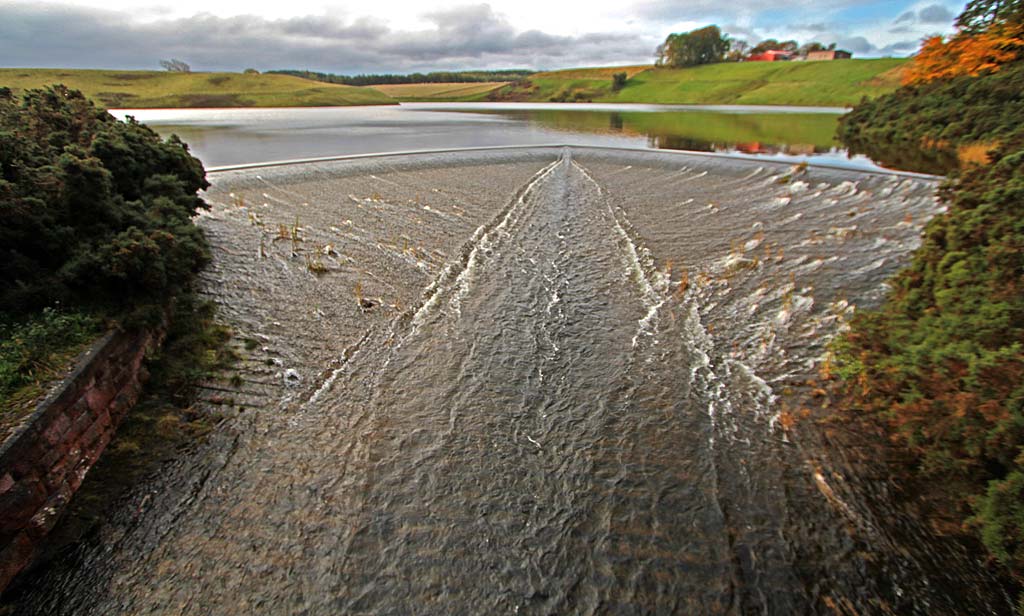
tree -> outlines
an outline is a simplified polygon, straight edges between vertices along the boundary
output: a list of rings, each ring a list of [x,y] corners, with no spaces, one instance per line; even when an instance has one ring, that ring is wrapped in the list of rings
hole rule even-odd
[[[247,68],[242,72],[245,74],[253,74],[257,75],[261,73],[257,69],[251,68]]]
[[[722,61],[729,48],[729,42],[717,26],[712,25],[704,28],[694,30],[690,32],[669,34],[664,43],[658,47],[657,52],[658,57],[657,64],[661,66],[668,66],[676,68],[705,64]]]
[[[826,46],[819,42],[808,42],[799,48],[799,54],[806,57],[809,53],[817,51],[826,51]]]
[[[186,63],[177,59],[173,59],[169,60],[160,60],[160,66],[169,72],[190,73],[191,71],[190,66]]]
[[[750,46],[748,42],[744,40],[734,39],[730,39],[729,42],[730,47],[726,57],[726,61],[738,62],[746,58],[750,51]]]
[[[763,53],[767,51],[780,49],[780,43],[775,39],[767,39],[758,43],[752,48],[749,50],[749,54],[754,55]]]
[[[905,71],[903,79],[904,84],[923,83],[938,79],[946,79],[965,75],[976,76],[985,73],[998,71],[1003,65],[1016,60],[1024,49],[1024,32],[1019,27],[1015,33],[1007,35],[996,32],[981,32],[974,35],[958,35],[946,42],[940,35],[926,39],[911,65]]]
[[[1024,57],[1024,0],[974,0],[968,4],[956,21],[958,31],[948,41],[939,35],[925,39],[920,50],[904,74],[903,80],[905,84],[917,84],[939,79],[946,79],[962,76],[974,76],[999,71],[1003,65],[1016,61]]]
[[[621,72],[613,74],[612,79],[612,91],[618,91],[625,87],[628,77],[627,72]]]
[[[972,34],[990,30],[994,26],[1002,23],[1013,24],[1021,24],[1024,20],[1024,0],[973,0],[966,5],[963,11],[957,18],[955,24],[958,30],[965,33]]]
[[[774,50],[785,51],[793,53],[797,52],[799,48],[799,44],[795,40],[783,41],[781,42],[775,39],[767,39],[758,43],[755,47],[750,50],[750,54],[758,54]]]

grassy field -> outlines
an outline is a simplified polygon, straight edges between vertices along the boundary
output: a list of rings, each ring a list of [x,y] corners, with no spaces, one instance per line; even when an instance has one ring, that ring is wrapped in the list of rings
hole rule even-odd
[[[366,89],[374,89],[400,101],[413,102],[456,101],[461,102],[482,101],[486,100],[489,93],[508,84],[510,82],[476,82],[474,83],[429,83],[407,84],[386,84],[370,86],[365,86]]]
[[[72,69],[0,69],[0,84],[16,91],[57,83],[79,90],[100,105],[111,108],[159,108],[333,106],[392,104],[395,100],[373,89],[316,82],[288,75],[224,73],[177,73],[152,71],[76,70]]]
[[[725,104],[843,106],[855,104],[864,96],[873,97],[893,91],[899,86],[900,71],[905,59],[873,59],[826,62],[778,62],[724,63],[685,69],[656,69],[652,67],[620,67],[558,71],[537,74],[526,81],[504,87],[491,95],[494,100],[524,101],[599,102],[681,104]],[[611,74],[625,70],[629,77],[625,87],[616,93],[611,90]]]

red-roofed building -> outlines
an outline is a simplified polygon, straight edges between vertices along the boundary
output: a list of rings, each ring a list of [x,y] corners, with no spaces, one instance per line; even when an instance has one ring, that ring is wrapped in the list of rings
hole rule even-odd
[[[761,53],[752,55],[747,58],[747,61],[765,61],[769,62],[778,61],[790,61],[795,54],[791,52],[780,50],[770,50]]]

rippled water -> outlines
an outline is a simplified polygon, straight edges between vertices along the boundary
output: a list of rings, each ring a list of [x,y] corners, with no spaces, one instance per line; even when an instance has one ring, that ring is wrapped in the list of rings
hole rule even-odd
[[[132,115],[164,134],[178,133],[208,166],[215,166],[338,155],[483,146],[557,144],[598,145],[715,152],[796,162],[807,159],[859,169],[878,169],[871,160],[863,156],[848,157],[835,139],[836,122],[845,109],[800,107],[486,103],[416,103],[397,106],[330,108],[241,109],[171,109],[114,111],[118,116]]]
[[[216,252],[204,286],[242,337],[259,341],[245,360],[242,386],[210,383],[207,399],[230,395],[235,414],[206,444],[178,461],[116,508],[100,537],[39,577],[20,599],[19,611],[28,614],[443,613],[913,614],[1009,612],[1010,600],[968,552],[921,527],[891,499],[887,477],[868,474],[811,422],[792,424],[829,341],[855,307],[878,304],[885,279],[904,263],[925,221],[938,210],[932,179],[811,168],[787,181],[788,166],[693,156],[550,148],[342,161],[220,173],[208,195],[214,210],[202,219]]]

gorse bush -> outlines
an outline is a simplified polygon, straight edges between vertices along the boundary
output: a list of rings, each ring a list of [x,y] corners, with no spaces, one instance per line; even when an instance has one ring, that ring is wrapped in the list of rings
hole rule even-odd
[[[840,120],[839,137],[852,153],[861,153],[890,166],[932,173],[949,173],[959,168],[958,147],[975,143],[994,144],[1016,130],[1024,117],[1024,62],[1015,62],[996,73],[982,76],[964,76],[903,87],[895,92],[870,101],[865,100]]]
[[[966,527],[976,527],[989,551],[1019,576],[1024,577],[1024,130],[1016,130],[992,154],[991,164],[970,168],[943,191],[949,210],[930,221],[910,266],[890,281],[891,293],[881,310],[857,314],[849,333],[836,345],[847,407],[860,409],[881,421],[896,440],[916,454],[920,471],[937,493],[962,502]]]
[[[859,314],[841,346],[841,372],[848,380],[848,392],[860,406],[883,416],[898,436],[920,455],[924,472],[982,479],[1000,479],[1019,465],[1017,461],[1024,449],[1024,133],[994,153],[998,159],[989,166],[974,168],[944,191],[950,210],[931,221],[910,266],[889,282],[892,290],[882,310]]]
[[[841,122],[840,137],[854,149],[877,148],[932,153],[984,141],[993,145],[986,165],[949,166],[955,178],[943,187],[941,196],[949,209],[931,220],[910,265],[890,281],[891,291],[881,310],[859,313],[851,322],[851,330],[835,344],[845,405],[883,424],[895,441],[916,454],[917,470],[934,492],[959,505],[964,528],[975,529],[991,554],[1019,578],[1024,578],[1024,126],[1024,60],[1017,60],[985,74],[939,79],[903,88],[892,95],[862,104]],[[1009,15],[1022,15],[1020,1],[1003,4],[974,0],[964,12],[987,7],[990,23],[1000,27],[997,9],[1010,7]]]
[[[165,142],[153,131],[131,119],[123,123],[91,103],[83,95],[59,85],[27,92],[17,101],[6,88],[0,92],[0,317],[12,320],[58,302],[114,315],[166,300],[187,286],[193,274],[208,260],[208,246],[191,218],[205,205],[196,192],[208,186],[202,165],[175,136]]]

